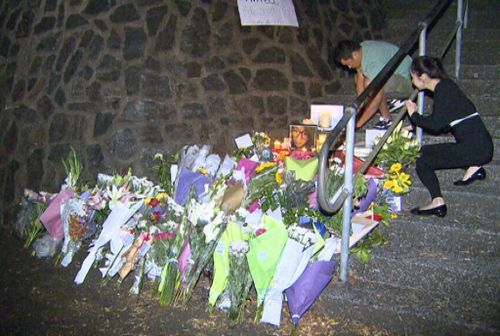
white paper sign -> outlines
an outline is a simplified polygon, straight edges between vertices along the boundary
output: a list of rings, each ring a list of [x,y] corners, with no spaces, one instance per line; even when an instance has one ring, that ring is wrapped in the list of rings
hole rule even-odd
[[[370,149],[374,147],[377,143],[380,138],[385,134],[386,130],[374,129],[366,129],[365,138],[365,147]]]
[[[333,129],[342,118],[343,117],[344,105],[314,104],[311,104],[311,110],[310,119],[314,121],[316,125],[322,129],[329,130]]]
[[[235,138],[235,142],[237,146],[238,149],[246,148],[250,148],[254,145],[251,138],[250,134],[247,133]]]
[[[291,26],[298,27],[298,22],[292,0],[238,0],[238,9],[240,14],[240,18],[242,26],[257,25]]]

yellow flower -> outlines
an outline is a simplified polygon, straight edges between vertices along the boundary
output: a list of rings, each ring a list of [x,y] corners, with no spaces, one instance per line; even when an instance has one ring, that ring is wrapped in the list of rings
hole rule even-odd
[[[393,219],[399,218],[398,217],[397,213],[393,212],[393,214],[392,212],[390,218]]]
[[[275,179],[278,185],[281,185],[283,183],[283,179],[279,171],[277,171],[275,175]]]
[[[398,174],[398,182],[403,185],[406,186],[407,186],[411,185],[410,176],[409,174],[405,173],[402,173]]]
[[[271,162],[266,162],[260,165],[256,168],[256,173],[259,173],[269,168],[271,168],[275,166],[275,163]]]
[[[403,188],[400,186],[396,184],[394,184],[393,190],[395,193],[399,193],[403,192]]]
[[[393,188],[394,184],[395,183],[391,180],[385,180],[383,186],[385,189],[389,189]]]
[[[207,176],[208,175],[208,171],[204,168],[199,168],[198,171],[200,173]]]
[[[394,172],[396,173],[400,171],[401,171],[402,167],[403,166],[399,163],[395,163],[391,165],[390,172]]]
[[[153,197],[146,197],[144,200],[144,202],[145,204],[149,204],[151,202],[152,198]]]
[[[162,199],[166,199],[170,196],[167,193],[163,192],[161,194],[160,192],[157,196],[157,198],[160,202]]]

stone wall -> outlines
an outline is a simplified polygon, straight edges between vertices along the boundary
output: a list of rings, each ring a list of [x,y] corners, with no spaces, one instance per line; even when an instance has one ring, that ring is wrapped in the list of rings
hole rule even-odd
[[[325,99],[339,89],[338,76],[346,76],[331,63],[332,46],[342,38],[377,38],[383,19],[378,0],[294,0],[300,27],[241,27],[235,0],[87,0],[3,0],[0,9],[0,188],[2,219],[10,217],[24,187],[56,193],[65,175],[61,162],[73,146],[84,168],[84,179],[94,182],[97,172],[113,173],[132,168],[134,174],[153,177],[150,170],[153,155],[157,152],[169,153],[188,143],[210,143],[219,152],[231,150],[234,136],[252,130],[268,131],[273,136],[284,137],[288,123],[308,117],[310,101]]]

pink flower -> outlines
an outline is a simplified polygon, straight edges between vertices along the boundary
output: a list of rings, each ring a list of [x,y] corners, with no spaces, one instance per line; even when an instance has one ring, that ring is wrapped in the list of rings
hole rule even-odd
[[[144,241],[149,241],[151,238],[150,234],[145,232],[142,232],[139,236],[139,238],[143,240]]]
[[[88,202],[87,202],[90,207],[96,210],[102,210],[106,205],[106,200],[101,192],[102,191],[97,191],[97,193],[89,197]]]
[[[257,201],[252,202],[249,206],[248,209],[248,210],[251,214],[252,213],[257,210],[261,208],[260,203]]]
[[[150,207],[154,207],[153,208],[157,206],[159,203],[158,199],[154,198],[152,198],[149,204],[152,206]]]
[[[265,233],[266,232],[268,231],[264,228],[260,228],[256,230],[255,233],[256,236],[259,236]]]
[[[161,240],[166,239],[170,240],[174,238],[174,234],[171,232],[161,232],[154,234],[154,236],[155,240]]]
[[[314,209],[318,209],[317,188],[308,196],[308,203],[310,208]]]

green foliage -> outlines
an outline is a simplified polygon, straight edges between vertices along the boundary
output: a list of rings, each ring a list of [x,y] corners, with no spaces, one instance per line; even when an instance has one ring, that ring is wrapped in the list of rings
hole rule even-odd
[[[66,174],[67,178],[66,182],[69,187],[76,191],[79,190],[77,183],[80,177],[82,167],[78,159],[75,151],[73,147],[71,147],[67,159],[62,161]]]
[[[417,139],[413,139],[411,133],[404,129],[402,129],[402,122],[401,122],[390,137],[389,137],[379,153],[375,162],[377,164],[387,167],[391,167],[395,163],[400,163],[407,166],[415,162],[420,154],[420,147]]]
[[[366,264],[370,262],[372,254],[373,249],[386,243],[388,238],[381,233],[380,229],[376,228],[369,234],[363,239],[359,242],[355,246],[351,248],[351,252],[355,254],[358,259],[361,263]]]
[[[174,189],[174,183],[171,179],[170,169],[172,165],[178,162],[178,157],[179,157],[178,153],[169,156],[165,159],[162,154],[156,154],[154,158],[156,163],[153,169],[156,174],[158,182],[162,189],[169,195],[173,195]]]

